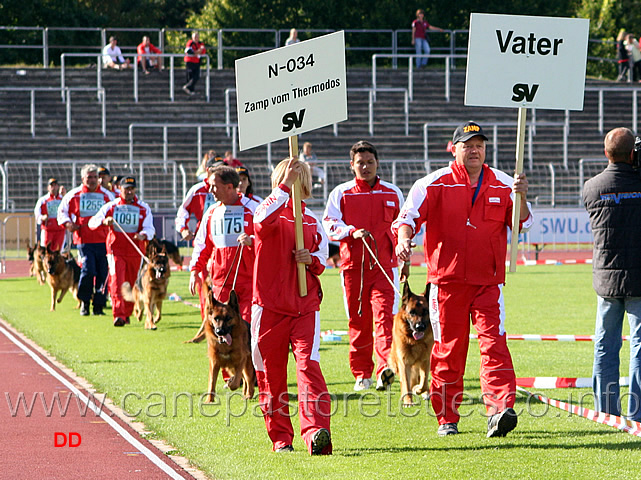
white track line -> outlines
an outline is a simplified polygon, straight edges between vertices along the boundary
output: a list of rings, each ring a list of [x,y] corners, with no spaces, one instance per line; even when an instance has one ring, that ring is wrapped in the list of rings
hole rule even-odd
[[[93,411],[97,414],[136,449],[142,453],[153,463],[158,467],[172,479],[184,479],[184,477],[177,472],[159,458],[155,453],[150,450],[107,414],[103,410],[102,406],[98,407],[92,402],[71,383],[57,372],[47,363],[40,358],[37,354],[24,344],[8,331],[4,327],[0,326],[0,330],[6,337],[27,354],[35,361],[57,379],[71,391]]]

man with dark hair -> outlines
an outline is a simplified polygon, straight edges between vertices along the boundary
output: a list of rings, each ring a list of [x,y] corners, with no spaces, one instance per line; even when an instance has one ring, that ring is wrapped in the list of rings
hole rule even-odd
[[[394,381],[394,371],[387,365],[392,339],[393,316],[398,302],[393,287],[385,277],[392,279],[398,286],[398,261],[394,252],[395,242],[390,232],[391,224],[398,214],[403,203],[403,196],[399,188],[392,184],[381,180],[377,174],[379,163],[376,148],[367,141],[358,141],[350,150],[350,165],[355,178],[334,188],[329,197],[323,217],[323,227],[331,240],[340,242],[341,276],[349,321],[349,335],[350,341],[349,360],[350,368],[356,380],[353,390],[360,391],[371,387],[374,368],[373,352],[377,361],[376,374],[378,390],[383,390]],[[385,271],[385,274],[366,248],[366,241]]]
[[[512,212],[515,193],[521,193],[519,232],[527,230],[532,222],[530,207],[526,200],[527,180],[524,174],[512,176],[484,164],[487,138],[479,124],[470,121],[458,126],[453,135],[452,150],[455,160],[449,166],[431,173],[415,182],[392,229],[398,236],[397,253],[402,260],[408,260],[414,245],[411,239],[426,222],[425,258],[428,272],[427,282],[431,320],[435,342],[431,357],[431,402],[439,423],[438,436],[458,434],[459,406],[463,399],[463,381],[469,344],[470,322],[478,332],[481,361],[480,381],[488,418],[487,437],[503,437],[517,426],[517,416],[514,410],[516,378],[504,328],[505,317],[502,290],[505,280],[505,263],[507,247],[507,229],[512,225]]]
[[[628,416],[635,421],[641,421],[641,195],[641,177],[633,162],[635,135],[627,128],[615,128],[605,136],[604,149],[608,164],[605,170],[585,183],[582,194],[584,205],[590,215],[590,224],[593,235],[593,287],[597,295],[597,307],[594,354],[593,383],[595,410],[619,416],[621,412],[619,380],[620,354],[624,313],[627,313],[630,329],[630,346]]]
[[[36,223],[41,226],[40,245],[46,247],[53,251],[59,251],[63,247],[65,239],[65,227],[58,224],[57,213],[62,197],[59,192],[59,185],[57,179],[51,177],[48,182],[48,193],[38,199],[34,212],[36,219]]]
[[[191,39],[186,43],[184,60],[185,62],[187,83],[182,87],[186,94],[194,96],[195,92],[195,88],[200,76],[200,56],[206,54],[206,48],[204,43],[200,42],[198,31],[193,31],[191,35]]]

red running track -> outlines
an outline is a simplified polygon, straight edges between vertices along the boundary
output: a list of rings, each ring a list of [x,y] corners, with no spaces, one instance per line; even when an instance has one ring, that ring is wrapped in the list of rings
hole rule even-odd
[[[138,433],[101,403],[104,396],[98,395],[96,411],[92,411],[81,399],[91,395],[73,379],[54,364],[7,324],[0,319],[0,367],[2,382],[2,395],[0,399],[0,437],[3,443],[0,458],[0,478],[49,479],[87,478],[96,479],[193,479],[194,477],[148,441],[141,438]],[[61,408],[52,405],[56,396],[60,399]],[[67,446],[56,446],[64,443],[66,435]],[[196,477],[204,478],[200,473]],[[23,401],[19,400],[22,393]]]

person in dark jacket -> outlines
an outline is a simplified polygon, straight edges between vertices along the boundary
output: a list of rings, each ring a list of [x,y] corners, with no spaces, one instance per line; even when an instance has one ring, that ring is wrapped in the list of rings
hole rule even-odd
[[[594,240],[593,247],[593,285],[598,301],[596,321],[593,373],[593,385],[596,411],[621,416],[621,407],[619,381],[620,351],[622,344],[623,313],[627,313],[630,329],[630,363],[629,367],[630,385],[628,401],[628,416],[635,421],[641,421],[641,192],[641,173],[633,166],[634,134],[628,128],[616,128],[606,135],[604,143],[608,165],[604,171],[586,182],[583,191],[583,202],[589,214]]]
[[[628,81],[628,72],[630,71],[629,58],[628,52],[626,47],[625,40],[627,33],[622,29],[619,33],[617,40],[617,60],[619,73],[616,81]]]

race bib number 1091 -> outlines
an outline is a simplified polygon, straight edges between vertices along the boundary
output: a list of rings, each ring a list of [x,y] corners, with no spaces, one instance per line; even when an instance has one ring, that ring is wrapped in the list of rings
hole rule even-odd
[[[118,222],[125,232],[130,233],[135,233],[139,230],[140,212],[140,207],[129,205],[117,205],[114,209],[113,217],[116,222]]]

